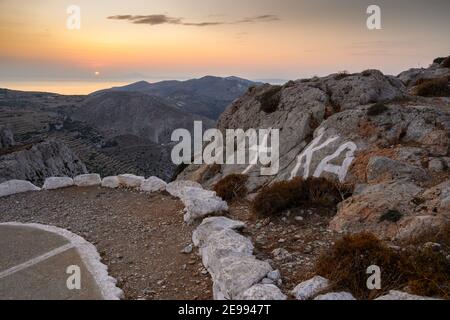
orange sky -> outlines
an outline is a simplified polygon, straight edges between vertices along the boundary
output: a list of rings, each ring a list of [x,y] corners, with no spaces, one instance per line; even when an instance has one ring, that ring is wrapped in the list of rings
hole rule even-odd
[[[234,75],[252,79],[288,79],[319,75],[345,70],[354,71],[375,67],[389,73],[396,73],[408,67],[426,66],[434,57],[450,54],[450,44],[448,40],[450,1],[443,0],[416,1],[412,0],[375,1],[382,9],[383,30],[369,31],[366,27],[366,7],[374,1],[356,0],[318,0],[314,1],[294,0],[245,0],[229,3],[219,0],[159,0],[97,1],[75,0],[81,9],[81,30],[66,29],[67,8],[74,1],[56,0],[0,0],[0,85],[6,84],[10,81],[92,80],[121,81],[162,78],[190,78],[209,74],[221,76]],[[125,19],[119,20],[107,18],[118,15],[162,15],[167,19],[154,24],[137,24]]]

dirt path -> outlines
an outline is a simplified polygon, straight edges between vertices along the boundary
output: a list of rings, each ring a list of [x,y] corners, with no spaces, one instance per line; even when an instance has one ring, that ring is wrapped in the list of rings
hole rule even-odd
[[[3,198],[0,202],[0,222],[9,222],[36,223],[52,225],[72,231],[95,245],[102,257],[102,262],[108,265],[110,274],[118,280],[118,286],[124,290],[127,299],[212,299],[210,276],[203,270],[200,258],[195,253],[185,254],[180,252],[191,242],[192,227],[184,225],[181,212],[183,208],[181,202],[167,195],[157,194],[152,195],[123,190],[112,190],[93,187],[91,188],[71,188],[60,190],[21,194]]]

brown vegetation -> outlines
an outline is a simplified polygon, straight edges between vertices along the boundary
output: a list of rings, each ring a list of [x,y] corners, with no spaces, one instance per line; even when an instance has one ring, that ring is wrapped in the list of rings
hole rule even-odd
[[[421,245],[410,245],[407,250],[394,250],[370,233],[362,233],[344,237],[340,240],[327,252],[320,256],[316,264],[316,273],[331,280],[335,290],[348,290],[359,299],[373,299],[392,290],[403,290],[407,287],[409,292],[420,296],[439,297],[446,299],[450,298],[450,262],[443,252],[437,251],[433,248]],[[379,266],[381,270],[382,290],[368,290],[366,282],[368,278],[366,272],[368,267],[374,265]],[[446,225],[447,232],[450,227]]]
[[[221,198],[226,201],[231,201],[236,199],[245,197],[247,193],[246,183],[248,179],[247,175],[233,174],[228,176],[227,176],[221,180],[215,185],[214,190],[217,194]]]
[[[350,188],[330,181],[324,178],[309,178],[305,180],[298,177],[293,180],[278,182],[263,188],[255,199],[252,204],[253,212],[259,215],[266,216],[277,214],[289,209],[301,206],[316,206],[331,207],[336,205],[352,193]]]
[[[334,246],[327,252],[320,256],[316,264],[316,269],[317,273],[333,282],[333,286],[337,289],[348,290],[358,299],[372,299],[397,287],[407,281],[403,271],[406,263],[403,258],[398,255],[380,240],[370,233],[355,234],[357,235],[346,236],[336,242]],[[381,292],[367,290],[367,268],[375,264],[380,267],[381,271],[383,291]]]
[[[429,97],[450,97],[450,86],[448,78],[439,78],[441,79],[436,79],[424,80],[421,84],[417,85],[416,92],[418,96]]]

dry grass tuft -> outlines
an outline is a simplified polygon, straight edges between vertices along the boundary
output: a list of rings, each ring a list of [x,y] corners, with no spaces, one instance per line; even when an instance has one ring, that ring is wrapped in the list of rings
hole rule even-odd
[[[361,233],[353,235],[345,236],[336,242],[334,246],[320,256],[315,267],[316,273],[332,281],[334,290],[349,290],[357,299],[373,299],[392,290],[403,290],[407,287],[409,292],[416,295],[432,297],[450,298],[450,263],[444,252],[437,251],[432,247],[409,243],[406,250],[397,251],[389,247],[375,236],[369,233]],[[367,280],[369,276],[366,272],[368,267],[374,265],[379,266],[381,270],[382,290],[367,290]],[[450,227],[446,226],[442,231],[447,232]]]
[[[441,78],[439,79],[435,79],[425,80],[418,85],[416,89],[416,95],[424,97],[450,97],[450,86],[448,78]]]
[[[324,178],[309,178],[305,180],[299,177],[292,180],[279,182],[273,184],[262,189],[252,204],[253,212],[258,215],[267,216],[274,215],[289,209],[301,206],[312,206],[331,207],[335,206],[352,193],[350,187],[341,185],[330,181]]]
[[[231,201],[236,199],[245,197],[247,194],[246,181],[247,183],[248,177],[245,175],[234,174],[227,176],[221,180],[215,185],[214,190],[217,194],[221,198],[226,201]]]

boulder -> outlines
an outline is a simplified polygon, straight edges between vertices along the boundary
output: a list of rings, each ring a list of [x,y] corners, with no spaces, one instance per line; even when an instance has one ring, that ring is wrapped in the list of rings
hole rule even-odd
[[[272,269],[269,263],[258,260],[253,257],[229,257],[222,260],[222,270],[218,273],[213,275],[213,279],[216,284],[216,289],[227,299],[233,300],[239,298],[239,295],[254,285],[260,282]]]
[[[191,181],[174,181],[176,182],[169,183],[166,187],[166,191],[173,196],[178,198],[182,198],[183,194],[184,194],[185,188],[202,188],[202,186],[198,183]]]
[[[96,186],[101,185],[102,181],[100,175],[96,174],[83,174],[85,175],[80,175],[75,177],[74,180],[74,184],[79,187],[83,187]]]
[[[134,175],[130,174],[124,174],[118,176],[119,182],[121,187],[130,188],[139,188],[145,179],[144,177]]]
[[[380,157],[376,156],[371,158],[368,165],[367,170],[367,179],[369,183],[374,182],[380,182],[388,180],[409,179],[416,182],[421,182],[430,179],[430,177],[424,169],[410,165],[406,163],[398,161],[385,157]]]
[[[270,301],[283,300],[287,300],[287,296],[283,294],[279,288],[274,285],[270,284],[258,284],[253,286],[245,291],[240,295],[239,300],[256,301]]]
[[[192,239],[195,246],[199,247],[203,247],[207,242],[209,237],[214,234],[221,231],[226,230],[237,230],[242,229],[246,226],[244,222],[232,220],[228,218],[224,217],[211,217],[203,220],[203,221],[197,228],[193,233]]]
[[[429,170],[433,171],[434,172],[440,172],[444,171],[445,166],[442,160],[438,158],[435,158],[430,160],[428,166]]]
[[[356,300],[353,296],[353,295],[347,292],[332,292],[334,293],[329,293],[322,295],[317,296],[314,300],[342,300],[347,301]]]
[[[326,279],[320,276],[317,276],[309,280],[301,283],[295,287],[292,291],[292,295],[298,300],[308,300],[312,298],[328,288],[330,286],[330,282]]]
[[[252,257],[254,248],[251,241],[247,238],[230,229],[226,229],[221,231],[213,233],[208,239],[207,245],[199,249],[202,257],[203,264],[211,274],[218,274],[223,267],[222,262],[225,258],[232,257]]]
[[[410,217],[414,216],[416,207],[413,200],[423,192],[423,189],[411,182],[402,180],[386,182],[367,186],[356,195],[351,197],[343,202],[338,206],[338,212],[331,222],[329,227],[332,231],[347,233],[371,232],[382,238],[392,239],[397,237],[401,226],[408,225]]]
[[[154,192],[160,192],[166,190],[167,184],[166,182],[156,177],[150,177],[142,182],[140,187],[141,191],[153,193]]]
[[[74,185],[74,181],[72,178],[68,177],[51,177],[46,179],[44,184],[43,189],[47,190],[51,190],[69,187]]]
[[[396,300],[441,300],[439,299],[425,297],[414,295],[399,291],[392,290],[389,294],[380,297],[374,300],[389,300],[391,301]]]
[[[102,187],[107,188],[109,188],[114,189],[119,187],[120,186],[120,182],[118,177],[116,176],[109,176],[111,177],[107,177],[103,178],[102,183]]]
[[[17,180],[9,180],[11,181],[4,182],[0,184],[0,197],[1,197],[32,191],[37,191],[41,190],[40,188],[27,181]]]
[[[191,223],[197,219],[202,218],[208,215],[221,213],[227,211],[228,211],[228,204],[215,194],[215,192],[208,191],[200,188],[185,188],[183,193],[181,197],[182,202],[184,203],[185,209],[184,221],[187,223]]]

